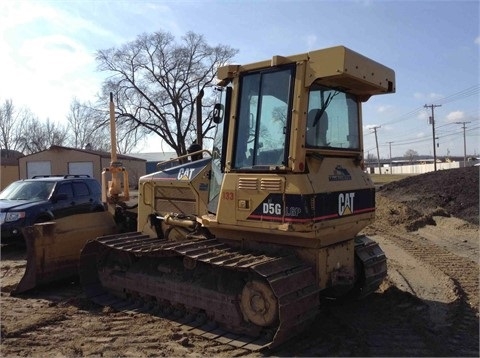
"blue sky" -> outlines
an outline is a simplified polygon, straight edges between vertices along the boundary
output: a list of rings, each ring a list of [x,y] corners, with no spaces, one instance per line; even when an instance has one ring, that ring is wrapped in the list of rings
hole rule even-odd
[[[466,141],[468,154],[480,155],[479,74],[480,29],[479,20],[480,6],[478,1],[358,1],[242,0],[106,1],[99,0],[41,1],[4,0],[0,4],[0,51],[1,55],[0,80],[0,102],[11,98],[16,106],[26,106],[40,118],[64,124],[73,97],[83,101],[93,100],[107,74],[97,72],[94,54],[98,50],[122,45],[144,32],[167,31],[179,38],[189,31],[204,35],[208,43],[229,45],[239,50],[234,62],[242,64],[267,59],[274,55],[289,55],[342,44],[395,70],[396,94],[372,97],[363,107],[365,154],[376,154],[374,133],[370,128],[376,125],[381,158],[388,158],[391,146],[392,156],[403,156],[410,148],[421,154],[433,154],[432,129],[428,122],[429,111],[423,105],[442,105],[435,108],[436,136],[438,140],[437,155],[463,155],[463,126],[454,122],[466,122]],[[151,139],[139,152],[169,150],[160,146],[158,139]]]

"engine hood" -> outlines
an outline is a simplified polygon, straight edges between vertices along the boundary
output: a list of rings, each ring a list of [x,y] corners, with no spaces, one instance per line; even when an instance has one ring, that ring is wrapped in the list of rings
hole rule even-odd
[[[22,200],[0,200],[0,212],[14,211],[18,211],[25,210],[33,206],[37,206],[42,204],[47,203],[47,201],[39,200],[40,201]]]

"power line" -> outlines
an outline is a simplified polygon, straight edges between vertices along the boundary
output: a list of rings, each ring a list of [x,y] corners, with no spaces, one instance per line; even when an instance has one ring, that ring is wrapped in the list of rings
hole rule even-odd
[[[457,101],[477,94],[480,92],[480,85],[477,84],[467,88],[458,92],[436,100],[440,105]],[[392,120],[388,122],[384,122],[383,125],[391,124],[400,122],[411,118],[415,115],[424,110],[425,106],[416,108],[411,111],[399,116]]]
[[[417,139],[408,141],[398,141],[392,142],[391,147],[399,148],[407,146],[416,145],[430,141],[432,140],[427,137]],[[449,137],[461,135],[462,131],[457,131],[455,132],[439,135],[436,132],[436,138],[437,142],[447,139]],[[476,132],[480,127],[471,127],[466,129],[466,137],[468,138],[479,137],[480,133]],[[370,152],[377,149],[375,145],[371,147],[367,148],[366,147],[365,152]],[[380,144],[380,147],[385,148],[387,147],[387,144]]]
[[[391,121],[383,123],[383,125],[386,125],[400,122],[411,118],[416,114],[422,111],[424,109],[421,107],[416,109],[415,109],[398,117]]]
[[[430,141],[430,139],[426,137],[416,139],[399,141],[392,142],[394,147],[399,147],[412,144],[418,144],[424,142]],[[461,131],[456,130],[455,132],[451,132],[442,134],[440,136],[437,131],[436,133],[436,137],[442,139],[446,137],[448,137],[458,135],[462,133]],[[466,130],[467,135],[468,137],[471,132],[472,136],[479,136],[480,134],[480,133],[473,133],[474,131],[475,130],[480,128],[480,127],[471,127]],[[375,147],[374,147],[369,150],[375,149]]]
[[[435,106],[440,106],[443,104],[454,102],[478,94],[480,91],[480,85],[477,84],[455,93],[439,99]],[[407,145],[423,143],[429,140],[428,138],[412,138],[411,135],[416,129],[424,131],[420,126],[415,126],[413,128],[408,126],[408,132],[402,135],[397,132],[394,138],[395,141],[393,145],[394,147],[398,147]],[[382,123],[385,125],[396,123],[410,119],[415,115],[435,105],[426,106],[425,106],[414,109],[390,121]],[[434,128],[432,124],[432,131],[434,146],[434,152],[436,157],[436,147],[435,143],[436,139],[440,139],[446,137],[460,134],[460,132],[446,131],[440,131],[437,135],[433,134],[435,128],[442,128],[452,123],[448,123]],[[480,119],[470,118],[478,116],[478,112],[467,112],[467,117],[470,122],[479,122]],[[478,134],[472,132],[479,127],[471,127],[466,130],[466,136],[478,136]],[[371,134],[376,134],[376,130],[369,132],[364,132],[364,136],[367,137]],[[368,151],[378,148],[378,144],[376,146],[368,149]]]
[[[480,86],[477,84],[459,92],[446,97],[440,99],[435,101],[438,103],[444,104],[449,103],[469,97],[478,94],[480,91]]]
[[[412,144],[416,144],[428,141],[431,139],[424,137],[412,138],[409,132],[408,138],[402,139],[402,137],[397,135],[393,138],[395,141],[393,146],[396,147]],[[440,126],[436,126],[436,137],[442,138],[446,136],[458,135],[461,134],[461,131],[452,127],[450,130],[444,127],[449,126],[456,123],[449,123]],[[467,135],[476,136],[480,135],[480,133],[475,133],[475,130],[480,128],[479,126],[475,126],[467,128]],[[410,129],[411,132],[415,130]],[[440,131],[437,129],[442,128]]]

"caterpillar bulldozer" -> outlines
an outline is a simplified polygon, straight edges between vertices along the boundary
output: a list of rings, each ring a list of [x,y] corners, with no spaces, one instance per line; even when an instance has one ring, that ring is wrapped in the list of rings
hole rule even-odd
[[[246,65],[227,65],[217,70],[219,98],[212,111],[217,130],[212,150],[192,153],[188,162],[142,177],[139,182],[138,231],[101,237],[87,243],[81,252],[79,272],[86,295],[97,303],[108,305],[115,301],[138,302],[167,315],[171,313],[194,320],[207,337],[228,332],[231,342],[243,347],[274,347],[299,333],[315,320],[321,297],[365,296],[376,290],[386,275],[386,256],[377,243],[358,232],[375,219],[375,189],[370,177],[362,170],[363,155],[361,106],[370,96],[395,92],[394,71],[347,48],[339,46],[291,56],[275,56],[268,60]]]
[[[377,243],[359,232],[375,218],[375,189],[370,177],[363,169],[363,142],[361,105],[373,95],[395,93],[395,74],[393,70],[342,46],[338,46],[290,56],[274,56],[268,60],[245,65],[228,65],[218,68],[218,99],[212,110],[216,133],[211,150],[200,149],[163,166],[163,170],[141,177],[138,190],[137,231],[107,235],[88,241],[81,251],[78,271],[86,297],[99,304],[127,309],[132,302],[165,316],[192,322],[197,332],[207,338],[224,337],[230,344],[252,350],[275,347],[298,334],[315,320],[322,298],[363,297],[375,291],[387,274],[386,256]]]

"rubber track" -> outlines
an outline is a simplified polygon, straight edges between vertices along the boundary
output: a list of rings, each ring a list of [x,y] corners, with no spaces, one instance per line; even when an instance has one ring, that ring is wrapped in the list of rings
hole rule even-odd
[[[384,252],[376,242],[366,236],[359,236],[355,238],[355,256],[361,261],[363,268],[364,280],[363,285],[360,289],[360,293],[358,298],[363,298],[376,291],[387,275],[387,259]]]
[[[128,302],[108,292],[101,284],[98,274],[97,262],[109,250],[132,253],[137,257],[155,257],[160,260],[167,256],[181,256],[220,268],[245,272],[259,276],[268,282],[278,301],[279,324],[273,337],[255,337],[233,334],[218,328],[213,322],[202,324],[196,321],[194,316],[181,319],[170,316],[166,318],[177,322],[184,329],[197,335],[239,348],[255,351],[265,348],[273,348],[302,332],[316,317],[319,307],[319,292],[311,269],[294,256],[278,257],[254,254],[239,250],[215,239],[199,239],[174,242],[160,239],[153,239],[139,233],[130,233],[102,237],[88,243],[82,251],[79,270],[81,282],[87,297],[96,303],[123,311],[144,312],[153,313],[151,309],[140,303],[128,307]]]

